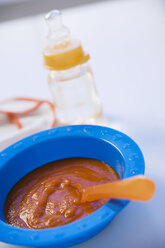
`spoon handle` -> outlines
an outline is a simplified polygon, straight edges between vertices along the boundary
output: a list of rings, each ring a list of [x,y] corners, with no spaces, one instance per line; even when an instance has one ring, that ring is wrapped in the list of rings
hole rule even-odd
[[[112,199],[110,198],[118,199],[122,199],[140,201],[146,201],[150,200],[153,196],[155,191],[155,184],[152,180],[147,178],[143,176],[136,176],[127,179],[115,181],[115,182],[93,186],[88,187],[83,189],[82,195],[81,202],[85,202],[87,201],[89,202],[101,199]]]

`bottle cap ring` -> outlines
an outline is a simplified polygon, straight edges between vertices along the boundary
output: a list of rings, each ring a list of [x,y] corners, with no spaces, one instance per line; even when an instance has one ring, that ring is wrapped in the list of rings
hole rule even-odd
[[[46,67],[50,70],[63,70],[71,68],[78,65],[82,64],[86,62],[90,59],[90,55],[89,54],[85,54],[83,50],[81,45],[79,45],[79,46],[73,49],[66,51],[62,53],[52,54],[49,53],[49,51],[48,47],[46,48],[45,49],[43,54],[44,58],[45,66]]]

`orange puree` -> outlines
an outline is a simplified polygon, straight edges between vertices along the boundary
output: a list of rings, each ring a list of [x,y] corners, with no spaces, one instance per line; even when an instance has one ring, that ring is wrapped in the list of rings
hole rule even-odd
[[[105,183],[118,179],[118,175],[109,165],[97,160],[86,158],[72,158],[70,159],[64,159],[47,164],[31,172],[20,180],[13,188],[8,195],[5,205],[4,211],[6,222],[14,226],[23,228],[38,229],[54,227],[64,225],[66,224],[82,218],[93,212],[106,203],[107,200],[103,199],[92,202],[80,203],[82,189],[89,186]]]

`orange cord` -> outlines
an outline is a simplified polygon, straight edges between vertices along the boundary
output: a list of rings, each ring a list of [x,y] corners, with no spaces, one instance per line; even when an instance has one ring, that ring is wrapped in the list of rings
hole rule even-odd
[[[52,102],[51,102],[47,100],[39,100],[34,98],[30,98],[18,97],[17,98],[13,98],[5,100],[0,102],[2,104],[9,102],[16,101],[25,101],[34,102],[35,104],[34,106],[26,110],[17,112],[8,111],[0,110],[0,113],[6,114],[11,122],[17,126],[20,130],[23,127],[19,119],[19,117],[28,115],[29,114],[33,112],[39,108],[43,103],[48,104],[52,112],[53,116],[53,120],[50,127],[53,128],[56,124],[55,108]]]
[[[19,122],[19,118],[12,114],[6,114],[8,115],[8,119],[14,124],[19,128],[17,129],[21,129],[23,127],[20,121]]]

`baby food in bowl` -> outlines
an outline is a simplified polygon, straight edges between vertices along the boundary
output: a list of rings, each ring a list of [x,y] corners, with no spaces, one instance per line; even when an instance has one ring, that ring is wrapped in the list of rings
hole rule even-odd
[[[88,186],[90,186],[110,182],[118,179],[117,173],[108,165],[98,160],[86,158],[71,158],[53,162],[43,166],[35,170],[27,175],[18,182],[10,192],[7,198],[4,210],[5,210],[5,216],[7,223],[17,227],[25,228],[38,229],[54,227],[64,225],[87,216],[107,202],[107,199],[102,199],[92,202],[81,203],[81,191]]]
[[[69,247],[85,241],[93,237],[105,228],[112,220],[128,203],[128,201],[118,200],[112,200],[108,201],[104,199],[89,203],[80,203],[80,197],[82,188],[98,184],[103,184],[115,180],[127,178],[144,173],[144,160],[141,151],[133,140],[124,134],[115,130],[106,127],[85,125],[61,127],[45,131],[28,137],[16,143],[0,153],[0,180],[3,187],[0,187],[0,241],[16,245],[45,248],[64,247]],[[80,170],[76,170],[74,166],[78,166]],[[25,206],[29,208],[27,212]]]

